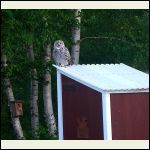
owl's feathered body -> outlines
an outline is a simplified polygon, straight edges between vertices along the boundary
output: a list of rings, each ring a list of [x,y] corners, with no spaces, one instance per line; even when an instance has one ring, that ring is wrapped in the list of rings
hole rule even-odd
[[[65,46],[63,41],[59,40],[54,43],[53,58],[55,62],[56,65],[61,66],[67,66],[71,64],[71,57],[69,51]]]

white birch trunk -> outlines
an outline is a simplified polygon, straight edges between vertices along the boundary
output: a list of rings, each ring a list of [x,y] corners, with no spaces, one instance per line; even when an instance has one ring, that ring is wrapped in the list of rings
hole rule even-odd
[[[21,126],[19,117],[14,117],[13,115],[13,111],[11,106],[10,108],[10,103],[14,101],[15,101],[14,95],[13,92],[11,83],[9,78],[8,77],[4,77],[4,84],[6,88],[6,94],[8,101],[8,105],[10,110],[11,118],[11,122],[13,126],[14,131],[17,137],[17,139],[25,139],[24,134],[23,136],[23,131]],[[6,61],[6,56],[2,56],[2,61],[1,59],[3,66],[1,67],[6,67],[7,65]],[[5,60],[3,60],[4,58]]]
[[[50,136],[56,137],[56,123],[54,114],[53,109],[52,98],[51,79],[51,75],[49,71],[49,67],[47,66],[44,77],[43,88],[43,93],[44,105],[45,117],[46,121]],[[50,63],[51,57],[51,50],[50,45],[47,45],[44,47],[45,51],[45,56],[44,61],[45,59],[45,63],[46,65],[49,61]]]
[[[73,44],[71,52],[72,63],[74,64],[78,64],[79,62],[80,48],[80,41],[79,43],[80,39],[80,27],[76,26],[73,26],[72,30],[72,34]],[[81,14],[81,9],[75,9],[74,11],[73,9],[74,16],[76,20],[77,20],[79,25],[80,25],[81,21],[80,12]]]
[[[31,81],[31,90],[30,103],[31,119],[31,121],[32,135],[35,139],[39,139],[38,131],[39,129],[39,119],[38,104],[38,87],[37,72],[36,68],[32,68],[34,69],[31,69],[31,75],[32,75],[31,79],[30,83]],[[28,51],[27,53],[28,57],[31,62],[34,62],[34,55],[33,48],[31,45],[27,50]]]

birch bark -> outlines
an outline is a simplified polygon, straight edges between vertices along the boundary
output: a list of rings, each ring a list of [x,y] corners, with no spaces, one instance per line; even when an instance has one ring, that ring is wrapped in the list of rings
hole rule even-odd
[[[14,117],[13,114],[13,110],[11,106],[10,107],[11,102],[15,101],[15,99],[12,88],[11,82],[9,78],[10,77],[4,76],[4,83],[6,90],[6,94],[8,101],[8,105],[10,110],[11,118],[11,122],[13,126],[14,131],[17,137],[17,139],[25,139],[24,134],[23,136],[23,131],[21,125],[19,117]],[[3,55],[1,59],[3,65],[2,66],[3,70],[4,69],[8,66],[7,64],[7,60],[6,55]]]
[[[38,87],[37,72],[36,68],[32,68],[34,69],[31,69],[31,78],[30,85],[31,83],[30,87],[31,85],[30,98],[30,104],[31,118],[31,122],[32,134],[33,138],[38,139],[39,139],[38,131],[39,129],[39,119],[38,104]],[[33,48],[31,44],[27,49],[27,55],[31,63],[33,63],[35,59],[34,56]]]
[[[46,67],[44,78],[43,87],[43,93],[44,105],[45,117],[47,125],[49,132],[50,135],[54,137],[56,137],[56,123],[54,114],[53,110],[52,97],[51,90],[52,92],[51,85],[51,77],[50,70],[47,64],[51,61],[51,49],[49,44],[46,44],[44,48],[45,52],[45,56],[44,59]]]
[[[80,12],[81,14],[81,9],[76,9],[72,11],[74,12],[73,13],[75,18],[78,23],[78,25],[74,25],[72,29],[72,34],[73,44],[71,52],[72,63],[75,64],[79,64],[80,47],[80,41],[79,43],[80,39],[80,27],[81,19]]]

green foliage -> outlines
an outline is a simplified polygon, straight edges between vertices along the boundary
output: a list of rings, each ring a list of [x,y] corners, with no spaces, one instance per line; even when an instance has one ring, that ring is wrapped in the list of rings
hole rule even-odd
[[[38,133],[41,138],[42,136],[42,139],[46,140],[50,139],[49,135],[48,134],[48,129],[46,127],[40,126],[39,129]]]
[[[148,10],[86,10],[82,12],[82,18],[81,35],[82,37],[95,36],[101,36],[114,37],[122,40],[108,39],[88,39],[82,42],[81,41],[81,46],[80,63],[121,63],[121,62],[134,67],[143,71],[148,70],[149,66],[148,59],[149,61],[149,21],[148,17],[149,15]]]
[[[48,132],[49,134],[47,127],[40,125],[39,127],[38,134],[41,140],[56,140],[59,138],[57,137],[49,136]]]
[[[30,120],[30,101],[29,103],[30,95],[30,82],[31,74],[30,70],[35,67],[37,68],[39,85],[39,101],[40,123],[40,127],[39,131],[40,139],[54,139],[53,137],[49,137],[47,133],[47,129],[45,126],[43,105],[42,84],[43,74],[45,73],[45,69],[49,66],[52,77],[52,91],[54,111],[57,120],[56,81],[56,73],[54,68],[52,67],[53,61],[51,61],[47,64],[44,64],[44,51],[43,46],[45,41],[49,41],[52,49],[54,41],[60,39],[64,41],[66,46],[71,50],[72,43],[71,30],[74,25],[81,28],[81,38],[94,36],[101,37],[115,37],[113,38],[108,38],[86,39],[81,42],[80,63],[90,64],[103,63],[124,63],[144,71],[149,69],[149,14],[148,10],[82,10],[81,17],[81,24],[78,23],[70,10],[19,10],[2,10],[1,13],[2,22],[1,27],[1,51],[8,56],[8,67],[1,71],[1,75],[8,75],[11,79],[15,98],[24,100],[24,115],[21,119],[21,123],[26,137],[28,139],[32,139]],[[3,106],[1,110],[2,132],[1,139],[15,139],[9,120],[9,114],[7,104],[6,96],[4,92],[3,84],[1,84],[1,106]],[[35,55],[35,62],[30,62],[27,57],[27,46],[32,45]]]

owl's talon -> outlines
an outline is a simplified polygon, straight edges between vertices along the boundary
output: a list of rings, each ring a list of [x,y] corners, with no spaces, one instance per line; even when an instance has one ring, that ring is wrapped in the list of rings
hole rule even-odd
[[[62,65],[61,63],[60,67],[64,67],[66,65]]]

